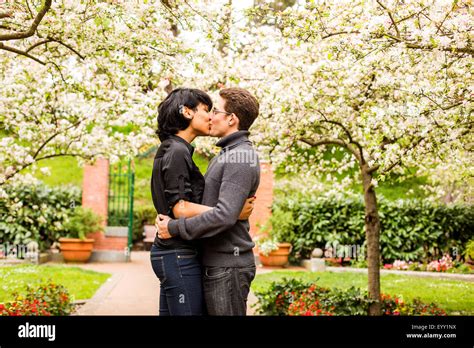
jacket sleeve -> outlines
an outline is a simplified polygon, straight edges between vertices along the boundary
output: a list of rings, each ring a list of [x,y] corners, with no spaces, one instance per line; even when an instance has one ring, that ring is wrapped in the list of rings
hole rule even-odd
[[[164,155],[163,160],[162,172],[164,185],[164,191],[166,199],[169,205],[170,210],[172,210],[175,204],[180,200],[190,201],[192,197],[192,189],[190,179],[190,161],[192,161],[189,151],[181,147],[176,147]]]

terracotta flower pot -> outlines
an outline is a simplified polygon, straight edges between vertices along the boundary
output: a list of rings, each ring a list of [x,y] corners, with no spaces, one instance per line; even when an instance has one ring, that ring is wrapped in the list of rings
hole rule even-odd
[[[91,255],[94,243],[94,239],[88,239],[64,238],[60,238],[59,240],[61,252],[64,258],[65,262],[87,262]]]
[[[281,267],[287,264],[289,255],[292,247],[290,243],[278,243],[279,249],[271,252],[267,255],[263,255],[260,251],[259,256],[261,262],[263,266],[277,267]]]

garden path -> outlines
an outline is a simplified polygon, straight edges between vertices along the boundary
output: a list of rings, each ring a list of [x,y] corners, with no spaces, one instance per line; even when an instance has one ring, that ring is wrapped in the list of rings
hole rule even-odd
[[[77,315],[158,315],[159,281],[152,270],[149,258],[149,252],[143,251],[133,251],[131,257],[132,261],[128,263],[97,263],[77,264],[73,265],[85,269],[113,274],[102,286],[91,299],[78,310]],[[251,307],[257,300],[253,293],[249,293],[248,306],[247,314],[251,315],[255,312]],[[267,268],[257,267],[257,274],[270,272],[275,269]]]

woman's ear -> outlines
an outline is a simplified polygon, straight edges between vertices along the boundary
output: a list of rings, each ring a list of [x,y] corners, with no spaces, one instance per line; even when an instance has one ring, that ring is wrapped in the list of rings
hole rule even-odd
[[[181,105],[179,109],[179,111],[186,119],[191,120],[193,119],[193,115],[191,114],[191,110],[187,107],[183,105]]]

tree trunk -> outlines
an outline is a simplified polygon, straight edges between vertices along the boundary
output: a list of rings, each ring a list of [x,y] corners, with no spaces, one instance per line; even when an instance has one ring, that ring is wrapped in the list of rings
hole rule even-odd
[[[380,221],[377,208],[376,194],[372,183],[372,174],[368,172],[368,165],[363,165],[361,169],[364,193],[365,211],[365,225],[367,245],[368,275],[368,288],[369,298],[375,301],[374,303],[369,306],[369,315],[381,315],[380,290]]]

